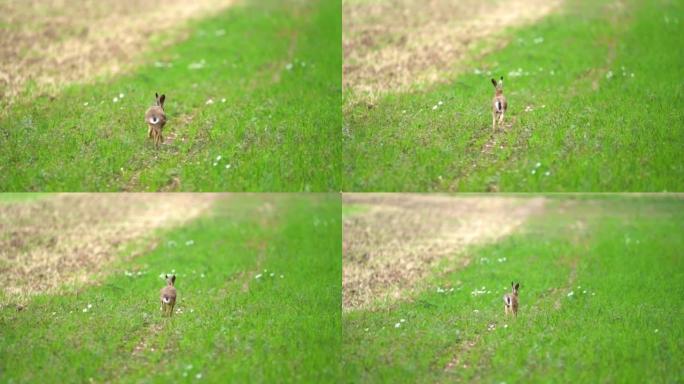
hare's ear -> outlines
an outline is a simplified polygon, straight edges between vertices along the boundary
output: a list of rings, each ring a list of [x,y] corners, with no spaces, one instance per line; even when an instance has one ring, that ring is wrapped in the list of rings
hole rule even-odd
[[[514,282],[511,282],[511,287],[514,287]]]
[[[503,82],[504,79],[502,75],[500,78],[500,79],[503,84]]]
[[[497,83],[496,80],[492,78],[491,80],[492,84],[496,87]]]
[[[158,101],[159,100],[159,96],[158,93],[155,93],[155,100]]]
[[[162,108],[163,107],[165,99],[165,94],[163,94],[159,97],[158,101],[159,99],[159,104]]]
[[[172,283],[175,283],[176,278],[175,273],[171,278]]]
[[[517,291],[519,288],[519,283],[517,283],[514,287],[515,290]]]
[[[168,274],[165,274],[165,279],[168,279]]]

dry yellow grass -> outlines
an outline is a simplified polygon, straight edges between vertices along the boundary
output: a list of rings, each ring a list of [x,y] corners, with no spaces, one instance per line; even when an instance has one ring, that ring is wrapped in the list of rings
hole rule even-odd
[[[544,205],[544,198],[527,199],[506,197],[455,197],[439,195],[385,194],[343,194],[343,204],[359,204],[368,207],[367,211],[350,215],[343,222],[343,310],[349,310],[368,307],[375,303],[403,298],[436,266],[444,260],[451,260],[454,267],[468,265],[468,258],[456,258],[467,246],[494,241],[512,233],[530,216],[541,211]]]
[[[173,36],[179,37],[187,20],[208,15],[233,4],[237,0],[167,0],[162,2],[150,0],[65,1],[61,0],[11,0],[0,2],[0,87],[0,99],[12,100],[32,80],[41,90],[52,91],[67,83],[88,81],[98,76],[115,74],[132,66],[140,52],[150,47],[150,36],[163,31],[171,31]]]
[[[445,0],[428,0],[370,1],[344,0],[343,5],[343,87],[363,94],[377,95],[387,91],[406,90],[417,84],[427,84],[443,80],[459,61],[467,57],[469,49],[480,40],[495,37],[498,43],[492,46],[500,46],[507,41],[505,36],[500,36],[501,32],[507,28],[534,22],[557,8],[562,0],[523,0],[491,1],[465,0],[456,2]]]
[[[115,260],[120,250],[130,242],[151,234],[158,229],[181,224],[205,212],[217,196],[213,194],[189,194],[177,193],[161,194],[127,193],[123,194],[63,194],[26,202],[0,204],[0,272],[2,276],[4,293],[21,298],[33,294],[53,291],[63,285],[79,284],[85,282],[90,274],[103,271],[109,263]]]

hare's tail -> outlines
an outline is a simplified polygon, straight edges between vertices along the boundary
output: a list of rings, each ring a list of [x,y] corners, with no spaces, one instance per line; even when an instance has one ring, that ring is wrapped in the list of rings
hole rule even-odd
[[[171,298],[170,297],[165,295],[162,299],[163,302],[167,304],[169,304],[171,302]]]

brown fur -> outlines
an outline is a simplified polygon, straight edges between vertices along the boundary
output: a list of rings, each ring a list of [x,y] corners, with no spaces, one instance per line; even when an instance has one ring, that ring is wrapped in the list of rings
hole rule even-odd
[[[145,114],[145,121],[148,126],[148,137],[152,139],[157,148],[163,141],[162,131],[167,119],[163,108],[165,99],[165,95],[160,96],[155,92],[155,105],[148,109]],[[152,123],[152,121],[156,121],[156,123]]]
[[[511,284],[512,292],[503,296],[504,303],[505,315],[513,314],[514,316],[518,316],[517,315],[519,304],[518,292],[519,288],[519,283],[514,285],[513,281]],[[509,307],[509,303],[508,305],[509,299],[511,303]]]
[[[493,121],[492,126],[492,130],[495,131],[497,124],[502,125],[504,120],[504,116],[507,109],[507,101],[503,93],[503,75],[498,83],[495,79],[491,79],[491,80],[495,88],[495,95],[492,101],[492,115]],[[499,111],[496,106],[498,101],[502,106],[502,111]]]
[[[176,288],[174,287],[176,275],[172,275],[170,278],[167,274],[166,276],[167,285],[160,290],[160,296],[162,315],[171,316],[173,315],[173,310],[176,303],[177,293]],[[168,304],[163,300],[166,296],[168,299]]]

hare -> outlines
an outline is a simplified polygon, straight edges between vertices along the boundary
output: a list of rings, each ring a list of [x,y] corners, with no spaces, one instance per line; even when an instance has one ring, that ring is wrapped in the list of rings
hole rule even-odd
[[[519,283],[514,284],[513,281],[511,284],[512,292],[504,295],[503,297],[505,308],[505,315],[514,314],[512,315],[517,316],[518,309],[519,305],[518,293],[519,287]]]
[[[148,109],[145,114],[145,121],[148,126],[148,137],[152,139],[157,148],[163,141],[162,130],[167,121],[163,106],[164,108],[165,95],[163,94],[160,96],[155,92],[155,105]]]
[[[495,79],[490,79],[495,88],[495,95],[493,99],[492,109],[492,113],[493,121],[492,130],[495,131],[497,123],[497,116],[498,118],[498,122],[501,126],[504,120],[504,116],[507,109],[507,101],[503,93],[503,76],[501,76],[500,81],[497,82]]]
[[[176,302],[177,294],[176,288],[174,286],[176,276],[174,275],[171,276],[165,275],[167,285],[161,289],[160,294],[161,305],[160,310],[162,311],[162,315],[172,316],[174,307]]]

